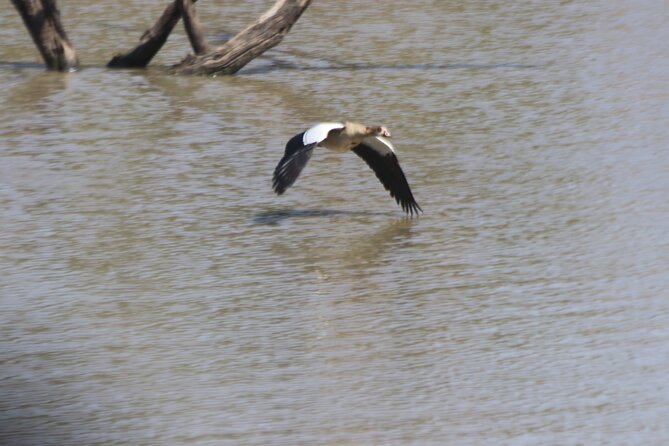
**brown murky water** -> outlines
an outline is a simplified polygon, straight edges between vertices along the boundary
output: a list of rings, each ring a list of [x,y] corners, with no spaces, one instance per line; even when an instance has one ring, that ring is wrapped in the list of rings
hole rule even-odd
[[[66,27],[85,64],[77,74],[45,73],[15,11],[7,4],[0,12],[0,439],[2,445],[246,445],[669,444],[669,26],[669,8],[662,2],[449,2],[315,1],[281,46],[234,77],[175,77],[160,69],[179,60],[189,49],[180,29],[148,71],[108,71],[100,67],[116,52],[129,47],[161,11],[165,1],[105,2],[61,1]],[[425,215],[407,220],[365,165],[356,157],[317,152],[294,188],[280,198],[271,192],[271,174],[288,138],[315,121],[347,119],[384,124],[391,129],[400,158]],[[220,39],[259,15],[271,1],[201,2],[198,7],[211,38]]]

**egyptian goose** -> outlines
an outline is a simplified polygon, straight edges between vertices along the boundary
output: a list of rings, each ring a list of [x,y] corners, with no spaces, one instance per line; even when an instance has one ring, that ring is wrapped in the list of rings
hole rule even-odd
[[[296,180],[310,158],[315,147],[323,147],[338,152],[345,152],[352,151],[362,158],[374,172],[385,188],[407,214],[412,215],[422,210],[413,197],[410,187],[400,166],[392,144],[388,139],[391,135],[385,126],[366,126],[362,124],[351,122],[345,123],[320,123],[296,135],[289,140],[286,146],[284,155],[276,167],[273,176],[273,189],[279,195],[283,194]]]

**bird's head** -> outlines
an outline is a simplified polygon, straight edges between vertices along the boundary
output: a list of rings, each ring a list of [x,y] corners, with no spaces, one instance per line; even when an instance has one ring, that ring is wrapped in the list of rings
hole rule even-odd
[[[368,135],[376,136],[391,137],[391,135],[388,129],[384,126],[369,126],[365,128]]]

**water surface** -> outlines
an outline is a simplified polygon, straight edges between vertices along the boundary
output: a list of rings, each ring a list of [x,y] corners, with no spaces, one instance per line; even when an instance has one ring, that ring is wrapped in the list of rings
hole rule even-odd
[[[282,44],[232,77],[175,77],[164,69],[189,51],[179,28],[148,70],[108,71],[102,67],[114,53],[130,47],[164,7],[163,1],[124,2],[122,7],[80,0],[62,3],[63,19],[84,64],[80,72],[65,74],[44,72],[26,31],[11,6],[0,12],[0,431],[0,443],[9,445],[86,444],[254,445],[669,444],[669,204],[669,92],[667,8],[659,2],[408,2],[314,2]],[[317,152],[293,188],[280,198],[271,192],[271,174],[288,139],[314,122],[346,119],[383,124],[391,129],[400,159],[424,214],[407,219],[358,157]],[[223,38],[259,15],[271,2],[202,2],[197,6],[212,41]]]

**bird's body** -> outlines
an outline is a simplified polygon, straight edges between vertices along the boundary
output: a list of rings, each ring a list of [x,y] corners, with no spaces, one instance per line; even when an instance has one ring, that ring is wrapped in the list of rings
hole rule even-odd
[[[273,187],[276,193],[280,195],[293,184],[308,161],[315,147],[323,147],[336,152],[344,152],[353,151],[359,156],[370,166],[384,186],[407,213],[411,215],[417,214],[421,209],[414,199],[405,176],[399,164],[393,147],[389,140],[390,134],[384,126],[366,126],[355,122],[337,123],[319,123],[304,132],[296,135],[288,141],[283,158],[279,162],[274,172]]]
[[[356,123],[346,122],[343,128],[339,129],[334,129],[330,131],[325,139],[319,143],[319,145],[336,152],[347,152],[362,142],[364,138],[368,136],[367,131],[365,126]]]

